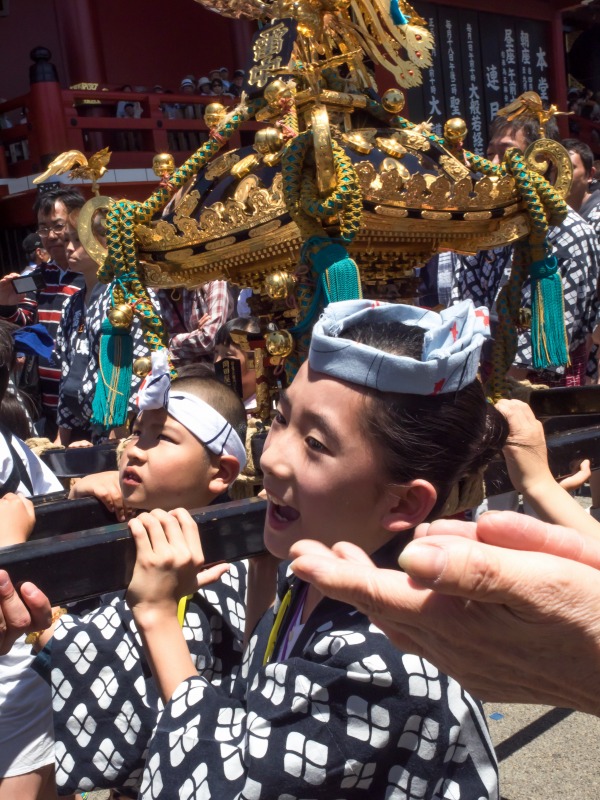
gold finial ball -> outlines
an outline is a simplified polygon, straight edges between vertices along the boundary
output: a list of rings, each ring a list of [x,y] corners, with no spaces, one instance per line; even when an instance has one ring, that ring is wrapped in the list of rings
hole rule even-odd
[[[267,85],[264,91],[264,97],[269,106],[275,106],[279,101],[294,97],[291,89],[282,79],[276,79]]]
[[[175,170],[175,161],[173,156],[168,153],[162,153],[154,156],[152,164],[153,171],[158,177],[171,176]]]
[[[145,357],[140,357],[134,360],[132,366],[133,373],[140,378],[144,378],[150,373],[152,365],[150,357],[144,356]]]
[[[463,142],[467,135],[468,131],[467,125],[463,119],[458,117],[456,118],[452,118],[447,121],[444,126],[444,138],[448,144],[458,144]]]
[[[226,116],[227,110],[225,106],[220,103],[212,103],[207,105],[204,114],[204,121],[208,128],[211,129],[218,127]]]
[[[392,88],[384,92],[381,99],[382,105],[385,110],[386,111],[391,114],[399,114],[405,106],[405,96],[402,90],[398,88]]]
[[[113,327],[118,328],[126,329],[131,326],[133,319],[133,312],[131,306],[127,304],[120,304],[109,309],[107,313],[107,317]]]
[[[279,152],[283,147],[285,140],[281,131],[274,127],[267,127],[258,131],[255,136],[254,149],[259,153],[265,155]]]
[[[293,351],[294,343],[292,335],[286,330],[277,330],[267,334],[265,338],[265,346],[267,351],[270,356],[280,358],[284,358],[290,355]]]
[[[269,297],[274,300],[280,300],[285,299],[293,292],[296,280],[294,276],[284,270],[280,270],[271,273],[266,276],[265,281],[266,290]]]

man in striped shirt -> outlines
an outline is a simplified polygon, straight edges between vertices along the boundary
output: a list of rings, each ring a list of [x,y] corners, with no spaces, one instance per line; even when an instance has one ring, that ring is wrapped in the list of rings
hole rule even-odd
[[[50,253],[51,261],[41,265],[31,274],[39,274],[44,284],[32,294],[20,295],[15,293],[11,282],[17,273],[5,276],[0,282],[0,318],[22,326],[40,322],[45,326],[54,340],[62,318],[63,308],[69,297],[86,287],[82,274],[68,269],[64,243],[64,237],[69,214],[83,206],[85,200],[78,191],[68,188],[57,188],[40,194],[33,207],[37,216],[38,230],[43,246]],[[39,358],[39,377],[42,411],[45,421],[44,434],[53,439],[57,434],[56,419],[61,368],[55,356],[49,362]]]

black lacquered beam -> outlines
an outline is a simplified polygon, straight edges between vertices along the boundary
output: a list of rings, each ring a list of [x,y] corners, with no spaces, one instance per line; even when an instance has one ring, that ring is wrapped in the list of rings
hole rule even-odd
[[[107,526],[113,526],[115,522],[115,515],[107,509],[105,505],[95,497],[87,497],[71,500],[59,495],[57,499],[39,502],[45,498],[34,498],[36,520],[35,525],[29,541],[41,539],[54,535],[58,533],[63,534]],[[51,498],[52,494],[45,497]]]
[[[580,414],[600,414],[600,385],[589,385],[591,386],[567,387],[536,390],[531,393],[529,403],[537,418]]]
[[[115,524],[89,530],[53,536],[49,538],[0,549],[0,567],[7,570],[15,584],[30,580],[46,593],[53,604],[62,604],[124,589],[130,581],[135,561],[135,545],[126,524]],[[263,532],[266,501],[257,498],[221,504],[191,512],[199,526],[202,545],[207,565],[225,561],[231,562],[264,552]]]

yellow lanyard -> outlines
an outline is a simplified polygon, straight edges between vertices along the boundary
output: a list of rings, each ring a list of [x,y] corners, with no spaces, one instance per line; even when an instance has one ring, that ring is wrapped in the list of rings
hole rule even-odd
[[[191,594],[186,596],[182,597],[178,603],[177,614],[177,618],[181,628],[183,628],[187,607],[189,602],[192,598],[194,594]]]
[[[277,639],[286,613],[290,605],[292,596],[291,587],[286,593],[279,608],[271,631],[269,637],[263,661],[263,666],[269,663],[273,655]]]

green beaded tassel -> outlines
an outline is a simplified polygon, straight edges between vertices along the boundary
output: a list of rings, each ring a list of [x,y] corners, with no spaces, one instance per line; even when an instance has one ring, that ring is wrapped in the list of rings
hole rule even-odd
[[[126,424],[131,384],[133,356],[133,342],[128,328],[115,328],[106,318],[102,323],[99,353],[99,370],[92,408],[92,424],[100,425],[106,430]]]
[[[558,271],[558,263],[555,256],[549,255],[542,260],[533,262],[530,266],[530,273],[532,293],[532,320],[531,335],[533,354],[533,364],[536,369],[544,369],[550,366],[561,366],[569,364],[568,345],[564,322],[564,302],[562,281]]]
[[[356,263],[349,256],[345,247],[336,243],[330,243],[311,255],[312,266],[321,277],[324,292],[328,303],[353,299],[361,299],[362,293],[359,273]]]

